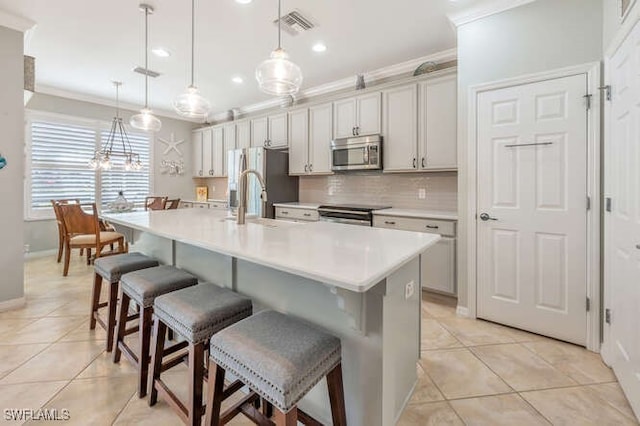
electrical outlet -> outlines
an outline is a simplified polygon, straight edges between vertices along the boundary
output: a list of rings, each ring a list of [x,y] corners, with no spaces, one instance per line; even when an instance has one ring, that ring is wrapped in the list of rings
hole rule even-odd
[[[426,189],[424,188],[419,188],[418,191],[418,198],[421,199],[426,199]]]
[[[409,281],[405,286],[405,298],[406,300],[411,298],[413,295],[415,291],[415,288],[414,281]]]
[[[328,195],[330,196],[334,195],[335,190],[334,185],[333,187],[332,185],[328,187]]]

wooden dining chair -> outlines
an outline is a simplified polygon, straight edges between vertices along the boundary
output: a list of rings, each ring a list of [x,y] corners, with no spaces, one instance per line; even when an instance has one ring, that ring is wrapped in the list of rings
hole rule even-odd
[[[65,230],[65,259],[63,276],[67,276],[69,267],[71,249],[86,249],[89,263],[90,265],[92,249],[96,258],[111,254],[126,253],[128,250],[124,235],[113,231],[101,231],[101,223],[98,217],[97,207],[95,203],[88,204],[58,204],[63,221]],[[111,246],[111,251],[102,253],[105,246]],[[118,244],[118,251],[113,250],[113,244]],[[90,210],[90,213],[85,212],[83,208]]]
[[[64,249],[66,232],[64,227],[64,223],[62,217],[60,209],[58,207],[59,204],[69,204],[71,203],[80,204],[80,201],[77,199],[63,199],[53,200],[52,198],[51,202],[54,212],[57,224],[58,232],[58,238],[59,244],[58,248],[57,263],[61,263],[62,256]]]
[[[169,197],[163,197],[149,196],[151,197],[146,197],[145,202],[145,210],[163,210],[165,209],[168,198]]]
[[[178,209],[180,203],[180,199],[179,198],[177,199],[168,199],[166,203],[166,208],[167,210],[172,209]]]

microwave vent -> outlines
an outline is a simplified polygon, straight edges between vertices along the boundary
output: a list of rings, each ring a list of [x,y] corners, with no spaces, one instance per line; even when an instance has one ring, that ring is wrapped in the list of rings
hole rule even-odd
[[[297,35],[306,31],[310,30],[316,26],[309,19],[304,16],[297,10],[293,10],[293,11],[281,17],[282,25],[282,30],[293,36]],[[277,26],[278,24],[278,19],[277,19],[272,22]]]

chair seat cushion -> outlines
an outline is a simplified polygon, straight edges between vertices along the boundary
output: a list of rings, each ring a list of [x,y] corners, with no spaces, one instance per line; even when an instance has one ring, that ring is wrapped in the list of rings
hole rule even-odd
[[[282,411],[287,412],[319,381],[341,361],[341,344],[339,339],[309,324],[274,311],[263,311],[223,330],[212,337],[210,343],[210,356],[212,360],[226,370],[237,376],[247,385]]]
[[[84,235],[78,235],[71,237],[69,241],[71,245],[87,245],[96,244],[96,236],[93,234],[86,234]],[[117,232],[105,231],[100,233],[100,243],[106,243],[115,242],[121,238],[124,238],[124,235]]]
[[[154,314],[168,326],[192,343],[199,343],[205,341],[221,330],[251,315],[252,311],[252,300],[230,290],[211,284],[203,283],[198,285],[190,287],[157,297],[154,302]]]
[[[144,308],[152,306],[154,299],[158,296],[187,287],[189,287],[197,284],[197,278],[190,274],[178,268],[168,265],[164,265],[127,273],[121,276],[120,283],[123,291]]]
[[[97,258],[94,263],[96,273],[100,275],[106,280],[111,283],[117,283],[120,279],[122,275],[134,271],[159,266],[159,261],[137,252],[129,253]]]

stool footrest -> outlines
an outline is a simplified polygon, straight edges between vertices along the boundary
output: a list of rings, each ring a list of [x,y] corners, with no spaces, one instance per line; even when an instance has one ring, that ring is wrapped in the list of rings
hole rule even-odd
[[[323,426],[323,424],[318,421],[305,412],[298,408],[297,413],[298,421],[302,423],[306,426]]]
[[[127,329],[125,329],[125,331],[123,335],[123,337],[128,335],[133,334],[139,331],[139,326],[134,326],[134,327]]]
[[[97,306],[98,309],[108,306],[108,302],[101,302],[103,303],[99,303]]]
[[[187,341],[183,341],[172,346],[165,348],[163,352],[163,356],[167,356],[172,354],[180,350],[188,347],[188,343]]]
[[[163,363],[161,367],[161,372],[167,371],[168,370],[182,363],[187,361],[188,355],[189,354],[184,354],[184,355],[176,357],[168,361]]]
[[[183,421],[184,423],[188,423],[189,420],[188,415],[188,411],[184,404],[180,401],[174,393],[159,379],[155,379],[154,384],[159,394],[163,396],[163,398],[174,410]]]
[[[273,422],[266,416],[257,409],[250,403],[246,403],[237,409],[249,418],[255,423],[260,426],[272,426]]]
[[[242,412],[242,408],[245,404],[252,405],[255,400],[259,399],[259,395],[254,392],[250,392],[249,394],[236,403],[231,407],[220,415],[220,424],[226,424],[237,415]]]
[[[122,341],[118,343],[118,346],[122,353],[123,354],[128,358],[130,362],[137,366],[138,362],[138,356]]]
[[[236,380],[236,381],[229,385],[223,392],[223,400],[225,400],[237,391],[244,387],[244,383],[240,380]]]
[[[94,313],[94,318],[97,323],[105,330],[108,330],[108,326],[100,316],[96,313]]]

